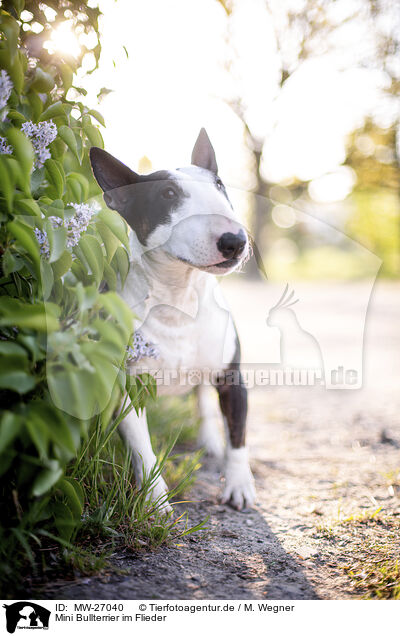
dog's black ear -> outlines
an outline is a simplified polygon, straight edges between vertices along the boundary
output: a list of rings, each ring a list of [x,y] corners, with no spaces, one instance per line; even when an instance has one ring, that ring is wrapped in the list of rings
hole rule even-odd
[[[218,170],[215,153],[205,128],[201,128],[200,132],[193,148],[191,159],[191,163],[199,167],[207,169],[217,174]]]
[[[136,183],[140,180],[140,176],[110,154],[98,147],[92,147],[90,150],[90,160],[93,172],[96,179],[104,194],[104,199],[107,205],[111,208],[119,211],[125,206],[127,199],[129,190],[128,186]]]

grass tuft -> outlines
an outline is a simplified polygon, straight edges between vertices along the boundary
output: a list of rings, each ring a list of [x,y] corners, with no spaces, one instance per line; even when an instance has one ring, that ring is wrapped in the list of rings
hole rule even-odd
[[[82,489],[84,508],[82,516],[73,522],[65,522],[65,535],[59,536],[40,528],[35,534],[22,529],[11,534],[11,538],[21,549],[11,551],[18,556],[18,561],[0,563],[0,574],[4,584],[3,598],[22,597],[30,589],[30,595],[45,582],[60,578],[74,578],[76,574],[92,575],[117,570],[111,557],[117,552],[154,549],[164,544],[172,544],[190,534],[205,528],[206,519],[195,525],[190,524],[187,512],[182,511],[182,498],[186,498],[200,466],[201,451],[189,451],[196,434],[197,418],[192,398],[182,400],[157,398],[157,403],[150,406],[150,427],[154,449],[159,459],[139,490],[136,485],[129,451],[117,432],[118,424],[127,413],[127,409],[105,429],[100,416],[91,429],[87,441],[82,447],[79,455],[69,467],[67,475],[79,484]],[[153,501],[150,495],[155,481],[161,473],[169,485],[169,493]],[[162,513],[166,502],[172,506],[172,512]],[[21,573],[21,586],[15,579],[15,570]],[[177,422],[183,423],[177,432]]]
[[[172,453],[177,443],[183,439],[186,444],[194,435],[195,417],[192,413],[192,404],[172,401],[164,408],[162,402],[151,410],[151,419],[157,423],[153,430],[154,444],[159,460],[145,480],[140,489],[136,488],[129,450],[125,446],[116,431],[117,425],[113,424],[112,429],[103,431],[99,420],[71,473],[80,482],[85,494],[85,511],[75,538],[76,542],[86,544],[94,539],[101,541],[113,538],[121,545],[136,550],[145,547],[154,548],[182,537],[203,527],[205,521],[191,528],[186,512],[175,518],[176,499],[186,494],[193,484],[196,472],[200,466],[201,451]],[[154,484],[162,472],[170,488],[167,494],[153,501],[151,495]],[[176,421],[190,421],[176,433]],[[166,503],[172,505],[173,511],[166,514],[163,510]]]

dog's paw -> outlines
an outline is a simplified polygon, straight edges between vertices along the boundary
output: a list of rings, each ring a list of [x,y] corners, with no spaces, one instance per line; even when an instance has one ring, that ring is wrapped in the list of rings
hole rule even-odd
[[[225,487],[221,499],[221,503],[227,503],[238,510],[250,507],[254,504],[256,494],[255,490],[254,479],[248,462],[247,451],[246,447],[238,449],[230,449],[227,456],[227,460],[225,472]]]

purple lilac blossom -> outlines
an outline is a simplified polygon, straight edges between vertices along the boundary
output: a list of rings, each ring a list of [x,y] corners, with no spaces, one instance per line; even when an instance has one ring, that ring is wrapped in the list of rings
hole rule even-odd
[[[134,334],[132,342],[132,346],[128,346],[127,349],[128,354],[127,358],[127,362],[136,362],[144,357],[156,358],[155,359],[159,358],[159,352],[157,347],[153,342],[146,341],[142,333],[138,329]]]
[[[12,154],[13,150],[11,146],[7,144],[7,142],[6,138],[0,136],[0,154]]]
[[[32,145],[36,155],[35,164],[35,168],[41,168],[47,159],[51,158],[51,155],[48,146],[57,137],[57,128],[53,121],[49,120],[35,124],[31,121],[25,122],[22,124],[21,129],[28,138],[30,138]]]
[[[74,215],[68,219],[64,219],[54,216],[47,217],[54,228],[61,227],[65,227],[67,231],[66,247],[70,249],[78,244],[81,234],[87,230],[91,217],[96,211],[95,207],[88,204],[80,203],[70,203],[69,205],[76,209]],[[50,248],[47,233],[36,228],[35,233],[37,239],[40,245],[40,251],[43,256],[48,257],[50,252]]]
[[[0,73],[0,109],[2,109],[6,106],[12,90],[13,84],[8,74],[4,69]]]

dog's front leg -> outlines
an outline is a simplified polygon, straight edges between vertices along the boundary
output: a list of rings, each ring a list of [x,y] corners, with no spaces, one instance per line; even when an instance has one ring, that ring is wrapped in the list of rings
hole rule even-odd
[[[132,451],[132,461],[137,485],[139,488],[142,486],[144,479],[148,477],[155,465],[157,460],[152,448],[147,422],[146,412],[145,408],[137,415],[134,408],[119,425],[119,431],[122,437],[128,446]],[[167,497],[168,488],[163,478],[159,475],[154,481],[150,492],[150,496],[153,501],[159,501],[161,505],[159,508],[162,512],[168,512],[172,510],[171,506],[168,504]]]
[[[227,431],[227,440],[225,474],[226,483],[222,498],[222,503],[230,502],[232,506],[239,510],[254,503],[255,495],[254,479],[249,465],[248,452],[245,442],[247,407],[247,390],[243,383],[240,372],[237,373],[238,383],[233,384],[223,383],[217,387],[221,407]]]
[[[220,414],[213,390],[213,387],[202,385],[197,386],[198,410],[200,417],[200,428],[198,440],[199,445],[205,449],[206,453],[217,458],[218,460],[222,460],[224,453],[224,448],[222,438],[219,429]]]

